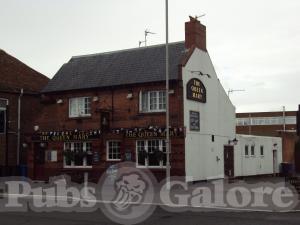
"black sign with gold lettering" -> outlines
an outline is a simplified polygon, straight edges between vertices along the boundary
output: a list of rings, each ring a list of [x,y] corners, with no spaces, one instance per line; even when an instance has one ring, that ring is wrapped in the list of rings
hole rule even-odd
[[[198,79],[194,78],[187,83],[187,99],[188,99],[204,103],[206,103],[206,89],[202,82]]]
[[[128,138],[165,138],[166,136],[166,132],[165,128],[164,130],[157,129],[159,130],[143,130],[139,131],[129,130],[125,132],[125,137]],[[177,128],[173,129],[170,129],[170,137],[177,137],[184,136],[184,132],[182,129],[178,129]]]
[[[47,142],[50,141],[87,141],[92,139],[96,139],[100,137],[101,133],[101,131],[100,130],[80,131],[74,130],[76,131],[58,131],[44,132],[40,132],[34,135],[33,134],[32,140],[35,141]]]

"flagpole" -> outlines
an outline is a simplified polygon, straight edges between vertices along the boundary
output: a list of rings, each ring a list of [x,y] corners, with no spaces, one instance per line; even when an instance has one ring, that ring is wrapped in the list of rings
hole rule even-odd
[[[168,44],[169,40],[168,41],[169,36],[168,31],[168,0],[165,0],[165,4],[166,12],[165,17],[166,15],[165,21],[166,19],[166,66],[165,64],[166,68],[166,183],[168,191],[170,188],[170,143],[170,137],[169,126],[170,128],[169,121],[169,48]]]

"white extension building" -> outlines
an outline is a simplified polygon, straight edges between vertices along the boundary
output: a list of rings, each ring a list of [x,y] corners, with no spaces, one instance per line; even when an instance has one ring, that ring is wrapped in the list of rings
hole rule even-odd
[[[198,43],[192,50],[189,58],[182,67],[182,79],[184,91],[184,124],[186,128],[185,149],[185,167],[186,181],[208,180],[227,177],[248,176],[277,173],[282,159],[282,149],[281,138],[238,135],[237,136],[235,130],[236,124],[235,109],[218,78],[209,55],[206,49],[205,40],[205,27],[198,21],[194,21],[197,25],[193,28],[198,30],[197,34],[203,34],[198,37],[200,39]],[[189,29],[186,23],[186,37]],[[237,143],[233,140],[237,139]]]

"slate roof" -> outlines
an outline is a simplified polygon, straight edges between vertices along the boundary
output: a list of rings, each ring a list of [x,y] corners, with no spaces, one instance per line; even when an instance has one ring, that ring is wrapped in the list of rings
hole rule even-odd
[[[72,57],[69,62],[63,65],[53,78],[43,90],[42,92],[52,92],[92,88],[113,86],[161,81],[165,80],[165,44],[160,45],[110,52],[97,54]],[[184,42],[178,42],[169,44],[170,80],[178,79],[178,66],[185,52]]]
[[[31,68],[16,58],[7,53],[3,50],[0,49],[0,91],[18,92],[19,94],[21,88],[23,88],[25,92],[29,93],[33,92],[36,93],[41,91],[46,85],[49,81],[49,78]]]

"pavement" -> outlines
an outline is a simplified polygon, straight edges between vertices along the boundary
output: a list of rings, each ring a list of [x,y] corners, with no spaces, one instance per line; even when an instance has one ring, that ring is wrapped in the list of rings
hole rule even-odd
[[[203,212],[197,213],[193,212],[171,213],[158,208],[147,220],[140,223],[146,225],[216,225],[220,224],[225,225],[300,225],[300,213],[275,213],[253,212]],[[36,213],[32,212],[20,213],[16,212],[6,213],[0,213],[0,217],[1,225],[80,225],[111,225],[116,224],[104,216],[100,210],[92,213],[62,213],[58,212],[52,213]]]
[[[221,182],[200,182],[193,184],[189,184],[186,189],[180,186],[174,186],[170,194],[167,190],[155,187],[154,193],[159,193],[161,197],[171,197],[172,203],[167,203],[159,198],[157,198],[152,202],[144,202],[145,205],[150,204],[155,206],[155,211],[149,218],[139,224],[149,224],[153,225],[160,224],[182,224],[186,225],[191,224],[212,224],[233,225],[238,224],[249,225],[256,224],[261,225],[268,224],[272,225],[283,224],[287,225],[292,224],[300,225],[300,206],[297,195],[297,204],[287,210],[279,210],[273,207],[264,208],[247,206],[243,207],[222,207],[209,205],[208,207],[196,201],[190,201],[195,194],[199,188],[217,188],[213,194],[215,198],[221,197],[229,199],[236,199],[237,202],[241,202],[243,197],[254,199],[254,195],[260,199],[264,198],[268,206],[274,199],[271,195],[264,195],[263,192],[251,190],[259,185],[280,185],[285,187],[284,178],[272,177],[267,178],[250,178],[243,180],[237,180],[233,183]],[[78,225],[82,224],[86,225],[91,224],[116,224],[106,217],[100,209],[92,212],[70,212],[35,212],[28,210],[25,212],[2,212],[0,207],[0,223],[4,225],[12,224],[16,225],[20,224],[24,225],[28,224],[33,225],[37,224],[42,225],[53,224],[57,225],[62,224],[66,225],[70,224]],[[97,198],[97,209],[104,205],[110,205],[114,202]],[[240,194],[236,196],[230,191],[236,187],[243,187]],[[9,197],[5,191],[0,192],[0,202]],[[22,200],[28,202],[32,202],[32,194],[26,196],[22,196]],[[177,202],[178,198],[173,198],[176,194],[189,201]],[[113,198],[114,192],[109,190],[105,195],[109,199]],[[193,193],[188,199],[183,196]],[[41,185],[41,183],[35,183],[36,186]],[[108,190],[114,188],[107,186]],[[293,190],[287,193],[293,193]],[[34,196],[38,198],[43,196]]]

